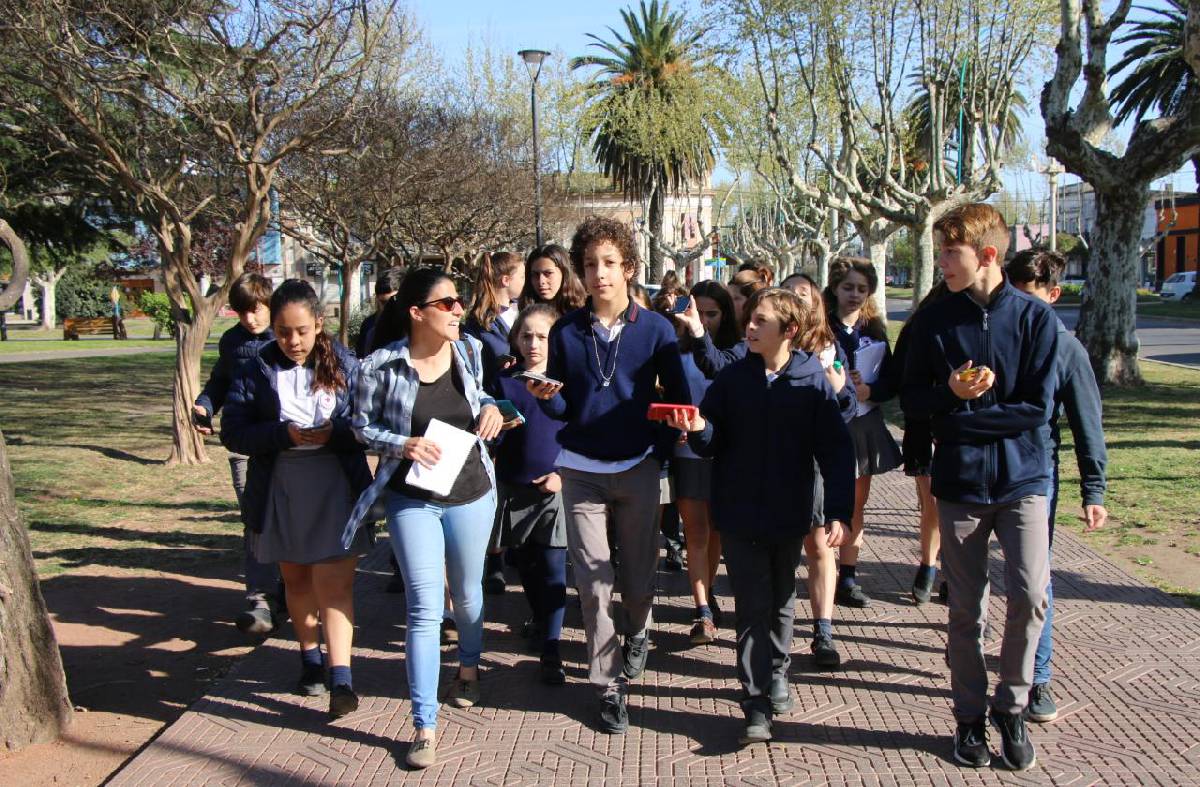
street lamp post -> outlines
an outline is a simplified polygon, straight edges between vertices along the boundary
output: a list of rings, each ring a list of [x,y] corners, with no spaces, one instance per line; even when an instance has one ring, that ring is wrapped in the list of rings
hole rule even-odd
[[[1057,209],[1058,205],[1057,192],[1057,180],[1059,175],[1065,172],[1064,168],[1055,159],[1051,159],[1042,172],[1048,177],[1050,193],[1050,251],[1055,252],[1057,248]]]
[[[535,245],[541,247],[543,238],[541,181],[539,147],[537,98],[536,89],[543,62],[550,52],[542,50],[527,49],[517,52],[525,64],[531,80],[532,141],[535,182]]]

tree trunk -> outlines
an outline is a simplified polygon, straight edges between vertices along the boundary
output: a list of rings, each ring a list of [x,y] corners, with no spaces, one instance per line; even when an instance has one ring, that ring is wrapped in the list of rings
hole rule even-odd
[[[894,225],[884,219],[876,219],[868,223],[855,223],[856,228],[865,248],[867,256],[876,272],[878,284],[874,297],[879,316],[886,324],[887,320],[886,287],[887,267],[887,240],[899,225]]]
[[[0,742],[3,750],[12,751],[30,744],[55,740],[67,727],[73,717],[60,655],[36,575],[27,532],[16,509],[15,492],[4,439],[0,432],[0,581]]]
[[[934,221],[932,214],[927,214],[918,225],[909,229],[914,233],[915,243],[912,307],[914,311],[920,302],[928,293],[932,287],[935,261],[934,252],[933,225]]]
[[[0,219],[0,242],[9,249],[12,260],[10,279],[6,287],[0,291],[0,312],[7,312],[24,293],[29,273],[29,259],[26,247],[22,240],[5,220]]]
[[[661,240],[664,215],[664,196],[661,186],[656,186],[649,201],[649,231],[652,237],[649,247],[648,274],[648,283],[660,283],[663,273],[663,253],[656,240]]]
[[[42,294],[41,324],[42,330],[53,330],[57,322],[56,305],[56,289],[59,278],[52,275],[48,278],[36,277],[36,281]]]
[[[1148,183],[1124,183],[1122,190],[1111,192],[1096,191],[1096,221],[1090,248],[1086,289],[1076,333],[1088,352],[1097,380],[1102,384],[1130,385],[1142,383],[1138,359],[1139,343],[1136,334],[1136,295],[1139,252],[1144,209],[1148,199]]]
[[[351,313],[351,303],[355,288],[354,281],[361,264],[359,259],[342,261],[342,286],[340,296],[340,321],[338,335],[339,342],[348,347],[349,325]]]
[[[171,452],[167,459],[167,465],[181,464],[191,465],[209,462],[203,436],[194,427],[192,421],[193,404],[200,391],[199,379],[202,353],[218,309],[217,302],[207,298],[193,305],[191,321],[177,320],[176,343],[177,347],[173,391],[172,426],[174,440]]]

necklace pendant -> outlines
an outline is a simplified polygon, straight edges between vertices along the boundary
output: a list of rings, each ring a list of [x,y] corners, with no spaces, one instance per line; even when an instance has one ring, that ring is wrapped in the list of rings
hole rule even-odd
[[[602,387],[606,387],[605,388],[609,387],[611,381],[605,380],[602,383]]]

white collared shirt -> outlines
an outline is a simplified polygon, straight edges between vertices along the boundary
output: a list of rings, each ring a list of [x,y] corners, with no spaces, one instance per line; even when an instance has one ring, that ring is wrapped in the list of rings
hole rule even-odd
[[[299,427],[317,426],[329,420],[336,406],[336,396],[332,391],[323,390],[313,391],[312,386],[314,371],[310,368],[298,365],[288,369],[280,369],[276,371],[276,388],[280,403],[280,421],[296,423]],[[302,446],[307,449],[313,449],[319,446]]]

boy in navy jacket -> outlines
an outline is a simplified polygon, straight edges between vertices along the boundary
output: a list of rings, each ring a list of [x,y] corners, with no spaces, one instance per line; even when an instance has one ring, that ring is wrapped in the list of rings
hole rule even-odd
[[[748,356],[729,364],[713,380],[696,415],[679,410],[668,423],[689,433],[689,444],[698,455],[714,457],[711,506],[735,597],[738,676],[743,688],[742,705],[747,724],[739,742],[745,744],[770,740],[772,717],[793,707],[787,677],[795,617],[796,574],[807,539],[822,539],[827,547],[837,547],[854,505],[854,452],[837,398],[818,356],[794,348],[812,316],[792,291],[775,288],[757,291],[746,304]],[[819,466],[824,488],[824,528],[813,529],[814,466]]]
[[[1049,540],[1052,547],[1059,488],[1059,450],[1061,446],[1060,419],[1065,414],[1072,433],[1078,466],[1086,532],[1102,528],[1109,515],[1104,505],[1107,456],[1102,423],[1102,409],[1100,393],[1086,350],[1058,318],[1057,323],[1057,368],[1053,415],[1043,430],[1053,479],[1048,491]],[[1054,304],[1062,293],[1058,283],[1066,265],[1066,259],[1056,252],[1027,250],[1016,255],[1006,266],[1006,272],[1015,287],[1049,304]],[[1034,668],[1034,678],[1027,715],[1030,720],[1039,723],[1053,721],[1057,716],[1057,708],[1050,691],[1052,647],[1053,597],[1052,579],[1047,586],[1048,605],[1045,624],[1038,644]]]
[[[1013,288],[1000,267],[1008,245],[1009,231],[1001,215],[989,204],[970,204],[949,212],[934,225],[940,248],[938,262],[950,294],[919,312],[912,320],[912,342],[903,378],[902,405],[907,416],[930,421],[935,447],[932,465],[932,493],[937,498],[942,542],[942,564],[949,588],[948,652],[956,722],[954,758],[970,767],[986,767],[990,760],[985,721],[988,710],[988,679],[982,644],[988,596],[988,546],[994,532],[1005,556],[1007,608],[998,682],[989,713],[1001,735],[1003,760],[1016,771],[1032,767],[1036,758],[1023,721],[1033,676],[1034,654],[1045,618],[1049,539],[1046,491],[1051,480],[1042,430],[1051,415],[1054,391],[1057,336],[1055,315],[1047,305]]]
[[[201,434],[213,434],[212,418],[223,408],[235,374],[241,366],[258,355],[263,348],[275,340],[270,325],[269,303],[272,292],[270,281],[258,273],[246,273],[239,277],[230,288],[229,303],[238,316],[238,323],[223,333],[218,346],[218,358],[202,391],[194,403],[193,424]],[[278,611],[283,597],[278,565],[259,563],[252,554],[248,542],[244,542],[244,567],[247,607],[235,619],[236,628],[247,634],[266,634],[275,630]],[[228,456],[235,493],[241,509],[246,482],[247,456],[231,451]]]
[[[666,403],[691,404],[674,327],[663,316],[638,306],[629,296],[629,284],[640,262],[631,229],[618,221],[593,216],[577,228],[570,248],[571,261],[590,294],[586,306],[563,316],[551,329],[548,375],[555,383],[528,383],[546,415],[566,422],[557,435],[561,450],[557,459],[567,520],[568,550],[581,599],[589,661],[589,679],[601,693],[600,729],[619,735],[628,730],[627,681],[638,677],[645,668],[658,549],[659,475],[662,462],[653,454],[661,429],[646,418],[649,405],[657,400],[656,383],[664,387]],[[611,605],[615,580],[622,596],[624,645],[620,643]],[[615,576],[606,529],[610,518],[621,561],[620,575]]]

